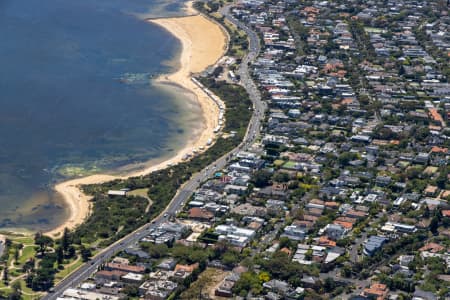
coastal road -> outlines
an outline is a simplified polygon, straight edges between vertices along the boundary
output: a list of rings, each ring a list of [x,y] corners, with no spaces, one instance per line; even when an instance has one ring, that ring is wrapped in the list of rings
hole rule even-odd
[[[246,134],[241,144],[206,167],[200,172],[193,175],[190,180],[181,187],[168,206],[161,214],[150,223],[145,225],[104,249],[89,261],[56,285],[52,291],[42,298],[46,300],[54,300],[61,296],[64,291],[71,287],[75,287],[79,285],[93,274],[101,264],[109,259],[119,252],[134,244],[147,235],[150,230],[156,228],[162,223],[166,221],[179,210],[183,207],[185,203],[202,182],[213,176],[216,171],[224,168],[229,160],[240,151],[245,150],[252,144],[259,135],[261,124],[266,108],[266,104],[262,102],[260,94],[249,73],[248,64],[256,58],[260,51],[259,39],[256,33],[246,26],[231,16],[229,12],[230,6],[226,6],[221,12],[228,20],[247,33],[249,40],[249,50],[247,54],[243,59],[238,72],[241,79],[241,85],[246,89],[253,104],[254,108],[253,114],[248,126]]]

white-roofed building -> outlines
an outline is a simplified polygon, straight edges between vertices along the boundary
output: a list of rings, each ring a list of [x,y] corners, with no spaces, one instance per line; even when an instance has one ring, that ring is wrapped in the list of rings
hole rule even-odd
[[[63,297],[59,298],[62,299],[70,299],[89,300],[119,300],[119,297],[90,291],[83,290],[79,289],[69,288],[63,292]]]

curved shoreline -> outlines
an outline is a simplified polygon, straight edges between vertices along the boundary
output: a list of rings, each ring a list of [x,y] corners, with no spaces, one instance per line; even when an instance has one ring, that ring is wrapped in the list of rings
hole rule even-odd
[[[174,156],[155,165],[148,167],[141,171],[131,173],[124,176],[116,176],[100,174],[74,179],[59,183],[55,187],[55,191],[62,196],[70,211],[69,218],[59,226],[44,233],[54,237],[60,236],[64,228],[73,229],[84,221],[91,212],[91,197],[83,193],[78,187],[89,184],[98,184],[117,179],[125,179],[131,177],[141,176],[177,163],[181,162],[187,154],[191,154],[193,149],[206,148],[209,140],[214,140],[215,135],[214,131],[218,124],[219,109],[209,96],[191,80],[191,74],[201,72],[213,65],[225,54],[228,38],[219,25],[200,14],[190,16],[149,20],[153,23],[164,28],[181,42],[181,52],[179,58],[179,69],[173,73],[161,76],[155,80],[155,84],[170,85],[176,84],[194,95],[201,108],[204,121],[201,133],[192,140],[188,141],[184,148],[177,152]]]

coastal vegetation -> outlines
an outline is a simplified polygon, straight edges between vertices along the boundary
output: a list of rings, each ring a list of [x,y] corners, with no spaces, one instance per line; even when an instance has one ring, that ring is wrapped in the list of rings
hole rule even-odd
[[[248,48],[248,41],[247,36],[244,31],[240,30],[233,24],[224,18],[219,12],[219,8],[223,3],[223,1],[207,1],[209,2],[196,1],[194,4],[195,9],[200,12],[206,14],[213,19],[222,25],[226,30],[230,37],[229,42],[229,46],[226,55],[239,58],[243,57]]]
[[[244,56],[246,51],[248,47],[248,43],[247,36],[242,30],[237,29],[235,25],[225,19],[224,20],[222,16],[216,19],[226,28],[230,35],[230,43],[228,51],[226,55],[241,58]]]
[[[218,82],[213,79],[201,78],[201,82],[224,101],[226,105],[224,133],[228,134],[220,136],[213,145],[203,153],[186,162],[139,177],[135,177],[124,180],[116,180],[102,184],[84,186],[84,192],[93,195],[93,212],[89,218],[73,232],[74,239],[93,246],[104,247],[121,238],[149,221],[161,213],[171,200],[180,186],[187,181],[194,173],[198,172],[203,168],[238,145],[242,140],[252,113],[251,108],[251,102],[244,88],[240,86],[220,81]],[[127,197],[111,197],[106,196],[108,190],[121,188],[136,189],[148,189],[148,196],[153,202],[147,213],[144,212],[149,200],[139,196]]]
[[[135,228],[146,223],[147,219],[143,214],[148,203],[147,200],[141,197],[116,197],[110,198],[105,194],[100,192],[96,194],[92,215],[81,225],[76,230],[75,235],[79,237],[83,237],[83,242],[91,244],[97,241],[103,241],[99,246],[110,244],[109,238],[116,234],[122,236],[129,233]]]
[[[195,1],[193,5],[196,10],[202,12],[202,13],[206,13],[210,15],[216,13],[219,9],[221,7],[222,1],[212,0],[210,1],[205,1],[207,2],[201,1]]]

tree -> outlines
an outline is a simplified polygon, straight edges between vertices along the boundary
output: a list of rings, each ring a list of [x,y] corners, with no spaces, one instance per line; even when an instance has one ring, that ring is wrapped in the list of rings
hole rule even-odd
[[[20,248],[16,247],[14,249],[14,257],[15,263],[18,263],[19,259],[19,249]]]
[[[56,260],[56,253],[46,253],[42,258],[39,263],[38,268],[34,271],[27,274],[26,280],[27,286],[31,288],[36,291],[46,291],[50,289],[53,285],[54,276],[56,271],[54,267]]]
[[[64,255],[63,248],[62,246],[58,247],[56,249],[57,262],[59,265],[63,264],[64,259]]]
[[[74,246],[72,245],[71,244],[68,248],[67,253],[67,257],[70,258],[74,257],[76,254],[76,250]]]
[[[3,273],[3,280],[6,285],[8,282],[9,277],[8,274],[9,270],[8,272],[8,266],[5,266]]]
[[[231,267],[233,267],[239,262],[240,258],[239,253],[236,253],[238,252],[231,250],[229,250],[223,254],[221,261],[224,265]]]
[[[285,247],[290,249],[293,248],[293,244],[289,238],[285,237],[280,237],[279,242],[279,247],[280,249],[285,248]]]
[[[437,230],[439,225],[439,221],[437,216],[434,216],[431,220],[429,227],[429,229],[435,236],[438,232]]]
[[[446,187],[448,175],[448,173],[446,169],[444,169],[439,172],[439,175],[436,180],[436,185],[441,189],[445,189]]]
[[[406,175],[409,180],[410,178],[410,180],[419,178],[420,174],[422,173],[422,169],[419,167],[411,167],[406,170]]]
[[[253,182],[255,186],[255,187],[259,188],[264,187],[268,185],[271,178],[271,173],[266,170],[258,170],[260,171],[256,171],[253,176]]]
[[[50,237],[43,235],[40,233],[36,233],[35,238],[35,244],[39,246],[38,253],[39,251],[41,256],[43,256],[45,254],[47,247],[53,245],[53,241]]]
[[[295,281],[302,276],[303,270],[301,265],[296,262],[292,262],[288,255],[284,252],[278,251],[269,259],[260,261],[260,263],[263,267],[264,270],[270,273],[272,278],[275,278],[283,280],[287,280],[291,283]]]
[[[422,142],[430,136],[429,132],[429,128],[427,127],[422,126],[422,127],[415,128],[414,132],[414,136],[418,142],[419,141]]]
[[[223,71],[223,67],[221,66],[219,66],[215,68],[212,74],[216,79]]]
[[[430,216],[430,211],[428,207],[429,206],[425,204],[424,206],[423,213],[423,218],[429,218]]]
[[[258,277],[259,277],[260,282],[268,282],[270,279],[270,274],[267,272],[263,271],[261,272],[260,272]]]
[[[244,272],[236,283],[234,287],[233,286],[233,291],[238,294],[243,294],[248,295],[250,291],[251,292],[255,294],[259,294],[262,290],[262,286],[257,274],[253,272]]]
[[[156,244],[145,242],[144,242],[140,244],[142,249],[145,251],[147,251],[152,258],[160,258],[166,256],[168,253],[168,248],[166,244]]]
[[[22,270],[24,273],[30,273],[34,271],[35,267],[35,262],[34,258],[31,258],[23,265]]]
[[[226,240],[220,240],[215,244],[214,251],[214,257],[216,258],[221,256],[227,251],[231,248],[231,247],[230,243]]]
[[[336,283],[333,278],[329,277],[327,277],[324,282],[323,286],[325,290],[325,292],[329,293],[333,291],[336,287]]]
[[[305,260],[312,260],[313,255],[313,251],[312,249],[308,249],[305,254]]]
[[[395,139],[396,137],[396,136],[390,128],[382,127],[381,127],[376,134],[377,134],[377,137],[384,140],[388,140]]]
[[[27,287],[31,288],[33,284],[34,276],[35,278],[35,273],[29,273],[25,278],[25,282]]]
[[[63,252],[67,252],[68,248],[70,244],[70,240],[69,231],[67,228],[64,228],[63,236],[62,237],[61,241],[61,245]]]
[[[89,261],[89,260],[92,255],[91,250],[89,248],[85,248],[82,244],[80,247],[80,254],[82,258],[83,262],[85,262]]]
[[[13,282],[11,286],[12,290],[12,292],[9,297],[8,300],[21,300],[21,284],[20,280],[17,280]]]
[[[129,285],[127,285],[120,291],[130,297],[137,298],[139,297],[139,290],[137,286]]]
[[[288,174],[284,172],[277,172],[273,177],[273,181],[280,183],[284,183],[289,181],[289,174]]]
[[[199,262],[199,263],[206,262],[209,257],[209,251],[198,247],[189,247],[177,244],[172,249],[172,255],[177,258],[181,260],[181,263],[186,263],[190,264],[194,263]]]
[[[350,267],[351,266],[345,265],[341,268],[341,276],[347,278],[351,277],[351,273],[352,271]]]
[[[357,158],[357,154],[355,153],[348,152],[344,152],[339,156],[338,161],[340,165],[345,166],[349,164],[349,162]]]
[[[49,270],[38,270],[32,278],[31,284],[31,288],[36,291],[40,290],[45,291],[50,289],[53,285],[53,281],[54,275],[50,272],[47,271]]]

